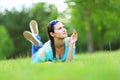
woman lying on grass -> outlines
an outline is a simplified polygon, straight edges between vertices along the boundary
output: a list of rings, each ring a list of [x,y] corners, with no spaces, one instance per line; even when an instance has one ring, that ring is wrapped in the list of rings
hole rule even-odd
[[[25,31],[23,32],[23,36],[29,41],[32,43],[32,62],[36,62],[51,61],[72,61],[74,57],[75,53],[75,43],[77,40],[77,33],[74,29],[73,31],[73,35],[72,33],[71,37],[68,37],[67,35],[67,31],[62,23],[63,22],[61,22],[57,20],[52,20],[52,21],[48,23],[47,29],[48,37],[49,35],[49,39],[45,44],[44,42],[44,46],[42,42],[39,34],[37,22],[34,20],[33,19],[30,23],[30,28],[31,32],[27,31]]]

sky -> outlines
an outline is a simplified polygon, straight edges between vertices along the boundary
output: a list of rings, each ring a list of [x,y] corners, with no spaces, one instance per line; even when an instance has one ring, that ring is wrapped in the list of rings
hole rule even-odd
[[[66,0],[0,0],[0,11],[4,11],[4,9],[10,10],[14,7],[16,8],[14,9],[20,10],[24,4],[24,7],[28,8],[29,7],[34,3],[43,2],[45,2],[49,4],[55,4],[59,11],[62,11],[66,9],[67,7],[67,5],[63,2]]]

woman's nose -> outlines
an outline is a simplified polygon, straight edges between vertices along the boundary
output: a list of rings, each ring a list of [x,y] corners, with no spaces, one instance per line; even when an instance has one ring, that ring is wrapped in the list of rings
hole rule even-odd
[[[66,30],[64,27],[63,29],[64,33]]]

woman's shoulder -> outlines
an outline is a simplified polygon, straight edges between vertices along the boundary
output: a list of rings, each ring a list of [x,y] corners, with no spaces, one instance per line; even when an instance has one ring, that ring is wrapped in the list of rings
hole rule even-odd
[[[51,51],[52,48],[51,47],[50,40],[48,40],[48,41],[44,43],[43,48],[44,49],[46,50],[44,51]]]
[[[64,40],[66,45],[69,45],[69,41],[70,37],[66,37]],[[75,44],[74,45],[75,47]]]
[[[66,37],[64,40],[66,44],[69,44],[69,41],[70,37]]]
[[[48,41],[44,43],[44,47],[48,48],[49,46],[50,48],[50,40],[48,40]]]
[[[71,37],[67,37],[63,40],[68,41],[69,41],[69,38]]]

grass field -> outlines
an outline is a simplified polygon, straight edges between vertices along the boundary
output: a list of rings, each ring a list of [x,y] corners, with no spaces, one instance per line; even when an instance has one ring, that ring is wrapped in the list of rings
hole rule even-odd
[[[76,59],[74,61],[70,62],[60,62],[54,63],[56,62],[50,63],[45,63],[47,62],[41,63],[31,63],[31,58],[20,59],[12,60],[1,60],[0,63],[0,80],[120,80],[120,50],[116,51],[108,52],[95,52],[94,54],[90,54],[86,53],[87,54],[82,54],[76,55]]]

